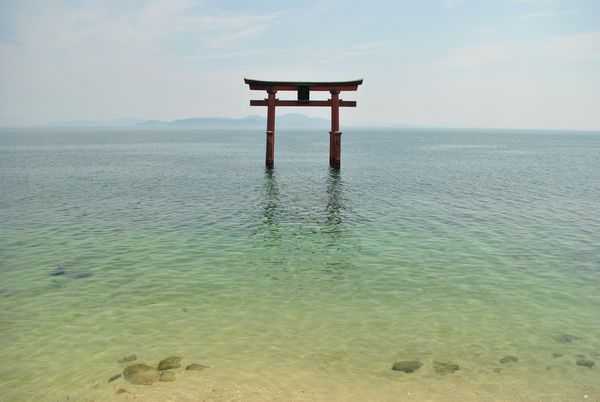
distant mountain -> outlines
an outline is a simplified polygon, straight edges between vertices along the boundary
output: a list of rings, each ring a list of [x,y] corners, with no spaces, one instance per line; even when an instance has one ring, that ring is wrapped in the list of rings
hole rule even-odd
[[[149,120],[137,123],[136,126],[152,127],[161,126],[196,126],[213,127],[266,126],[266,118],[258,115],[252,115],[242,118],[206,117],[201,117],[175,120],[173,121],[167,121]],[[329,120],[315,117],[311,117],[297,113],[285,114],[276,117],[276,126],[280,126],[293,127],[297,126],[306,127],[325,127],[329,125]]]
[[[154,120],[146,121],[137,124],[137,126],[212,126],[239,126],[256,125],[261,124],[264,120],[257,116],[254,119],[251,115],[247,117],[238,119],[233,118],[213,117],[200,117],[184,119],[180,119],[172,121],[158,121]]]
[[[88,120],[74,120],[70,121],[54,122],[47,125],[50,127],[130,127],[138,124],[144,121],[143,119],[133,118],[120,118],[106,121]]]
[[[249,127],[255,127],[266,126],[266,117],[257,115],[250,115],[242,118],[210,117],[199,117],[175,120],[171,121],[151,120],[145,120],[133,118],[124,118],[105,121],[87,120],[75,120],[50,123],[46,126],[53,127],[74,127],[87,128],[96,127],[100,128],[119,127]],[[276,116],[276,127],[328,127],[330,123],[328,119],[314,117],[310,117],[300,113],[290,113]]]
[[[290,113],[289,114],[285,114],[276,117],[276,124],[278,123],[285,126],[314,126],[316,127],[329,126],[331,122],[327,119],[316,117],[310,117],[300,113]]]
[[[151,127],[158,126],[166,126],[170,125],[170,122],[157,120],[144,120],[146,121],[139,122],[134,125],[137,126],[147,126]]]

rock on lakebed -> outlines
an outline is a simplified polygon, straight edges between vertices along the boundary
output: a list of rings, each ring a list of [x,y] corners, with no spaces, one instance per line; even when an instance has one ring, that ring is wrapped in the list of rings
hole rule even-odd
[[[399,361],[394,363],[392,369],[392,370],[396,371],[400,371],[406,373],[411,373],[417,370],[424,365],[423,364],[423,363],[419,361],[414,360],[412,361]]]

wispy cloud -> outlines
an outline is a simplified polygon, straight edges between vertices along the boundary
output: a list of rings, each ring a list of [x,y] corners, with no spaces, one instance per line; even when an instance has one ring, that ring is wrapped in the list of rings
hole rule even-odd
[[[201,52],[214,54],[219,52],[228,53],[232,48],[243,44],[265,31],[271,23],[281,16],[283,12],[260,14],[228,13],[212,8],[203,8],[199,3],[187,0],[155,0],[145,5],[134,15],[115,12],[107,6],[83,7],[55,7],[49,10],[41,9],[38,13],[24,12],[17,16],[15,35],[25,48],[42,50],[46,53],[75,53],[79,56],[86,53],[97,55],[103,52],[114,54],[131,52],[147,54],[175,53],[183,56],[187,53]]]
[[[516,3],[533,4],[541,4],[556,3],[562,0],[511,0],[512,3]]]
[[[204,15],[193,20],[193,24],[203,27],[199,30],[206,35],[204,43],[211,48],[219,48],[234,45],[239,41],[247,40],[268,29],[270,23],[278,19],[284,12],[277,12],[264,15],[242,15],[216,16]]]
[[[573,63],[585,61],[600,60],[600,32],[556,36],[533,40],[494,42],[459,48],[452,51],[445,60],[446,64],[458,66],[477,66],[501,63],[526,59],[530,60],[541,57],[547,57],[567,63]]]
[[[443,7],[447,9],[451,9],[456,8],[462,6],[466,3],[466,0],[443,0]]]
[[[324,64],[336,63],[342,61],[356,60],[359,63],[365,64],[365,58],[372,57],[378,58],[383,55],[391,55],[403,51],[402,47],[396,40],[388,40],[386,41],[376,41],[360,42],[349,45],[342,45],[336,46],[334,52],[330,47],[326,46],[299,47],[287,49],[285,53],[290,55],[296,63],[302,64],[302,60],[307,60],[308,64],[313,64],[315,59]]]
[[[543,11],[540,11],[519,15],[518,18],[523,19],[538,19],[556,17],[567,15],[573,15],[578,13],[575,11],[558,11],[547,10]]]

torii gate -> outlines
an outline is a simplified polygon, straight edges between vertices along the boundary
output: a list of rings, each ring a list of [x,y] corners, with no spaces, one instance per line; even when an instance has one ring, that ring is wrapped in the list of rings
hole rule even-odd
[[[339,107],[356,107],[356,101],[344,101],[339,98],[339,92],[344,91],[357,91],[358,86],[362,84],[363,80],[336,82],[298,82],[276,81],[261,81],[244,78],[245,83],[249,85],[250,90],[266,90],[269,97],[262,100],[250,100],[250,106],[267,106],[267,113],[266,166],[271,169],[274,165],[275,108],[277,106],[308,106],[331,107],[330,155],[330,167],[340,169],[341,151],[341,132],[339,128]],[[279,100],[275,96],[278,91],[297,91],[297,100]],[[329,91],[332,99],[324,100],[310,100],[310,91]]]

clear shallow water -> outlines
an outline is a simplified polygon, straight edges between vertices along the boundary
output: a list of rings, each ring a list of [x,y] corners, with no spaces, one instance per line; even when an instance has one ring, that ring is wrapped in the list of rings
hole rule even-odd
[[[328,171],[328,138],[325,132],[282,130],[277,134],[275,171],[264,172],[264,134],[255,131],[149,130],[0,130],[0,339],[4,363],[0,369],[0,400],[220,399],[372,400],[600,400],[600,134],[460,130],[350,130],[344,133],[341,172]],[[197,362],[211,367],[197,374],[179,370],[176,382],[141,386],[106,380],[125,366],[115,361],[132,353],[151,365],[170,355],[182,355],[184,365]],[[390,371],[395,360],[421,360],[425,365],[412,375]],[[462,368],[454,374],[435,374],[433,361],[457,363]],[[592,369],[574,364],[582,356],[597,362]],[[499,364],[505,354],[519,357],[517,364]],[[58,265],[65,267],[66,275],[50,276]],[[579,338],[569,343],[560,339],[565,333]],[[121,386],[133,394],[114,395]]]

